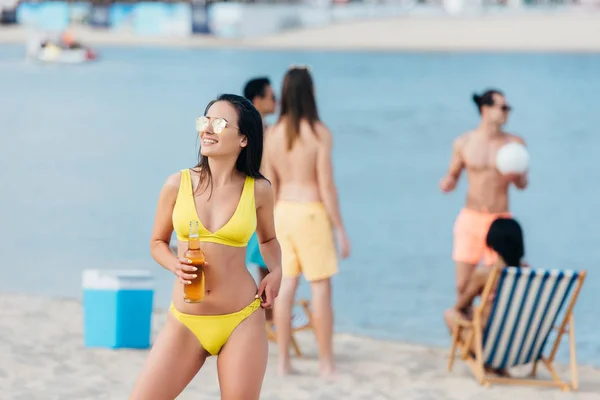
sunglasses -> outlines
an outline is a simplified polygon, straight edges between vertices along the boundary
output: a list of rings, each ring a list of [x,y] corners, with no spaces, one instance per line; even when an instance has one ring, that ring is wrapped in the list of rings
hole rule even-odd
[[[509,112],[513,109],[512,108],[510,105],[504,104],[505,105],[501,105],[500,108],[503,112]]]
[[[228,121],[220,117],[212,119],[206,116],[201,116],[196,119],[196,129],[198,132],[203,131],[210,125],[212,125],[212,129],[215,134],[219,134],[223,132],[225,128],[229,125]],[[239,129],[237,126],[231,126],[238,129]]]

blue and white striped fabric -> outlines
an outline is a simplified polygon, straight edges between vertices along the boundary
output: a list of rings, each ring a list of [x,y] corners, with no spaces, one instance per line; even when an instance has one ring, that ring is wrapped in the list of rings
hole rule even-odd
[[[500,275],[496,297],[487,326],[483,335],[483,342],[484,364],[493,368],[505,368],[529,363],[540,359],[544,346],[553,326],[579,275],[576,271],[545,270],[539,269],[510,267],[503,269]]]

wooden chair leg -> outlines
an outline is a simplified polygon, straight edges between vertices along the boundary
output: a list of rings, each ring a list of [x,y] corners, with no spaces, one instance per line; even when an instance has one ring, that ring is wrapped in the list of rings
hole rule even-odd
[[[554,368],[551,362],[549,362],[546,358],[542,357],[541,360],[542,362],[550,373],[551,376],[553,381],[558,385],[559,385],[564,392],[568,392],[570,389],[569,385],[565,384],[560,378],[558,374]]]
[[[297,342],[295,338],[292,333],[290,344],[292,346],[297,357],[301,358],[302,357],[302,353]]]
[[[266,322],[266,327],[267,339],[270,341],[276,342],[276,337],[275,333],[271,327],[271,324],[268,322]]]
[[[458,344],[460,332],[460,326],[455,326],[453,330],[452,340],[452,344],[450,352],[449,360],[447,370],[448,368],[448,372],[452,371],[453,365],[455,359],[456,353],[456,351]]]
[[[536,362],[538,361],[534,362],[531,373],[531,377],[536,377],[537,375],[537,370],[538,362]]]
[[[313,326],[312,315],[309,302],[306,300],[300,300],[298,304],[302,307],[306,315],[308,320],[308,324],[312,327]]]
[[[298,344],[294,336],[294,332],[292,330],[290,341],[290,345],[293,349],[296,356],[300,358],[302,357],[302,353]],[[269,323],[266,324],[267,338],[268,340],[276,343],[277,341],[277,337],[275,331],[274,331]]]
[[[468,333],[468,335],[463,347],[461,350],[461,357],[464,361],[468,358],[471,351],[471,347],[474,339],[474,330],[470,329]]]
[[[569,317],[569,330],[568,330],[570,350],[570,363],[571,383],[572,389],[576,391],[578,390],[579,381],[578,380],[578,372],[576,356],[575,331],[573,313]]]
[[[473,335],[473,339],[475,342],[475,366],[479,380],[480,384],[487,387],[489,386],[489,381],[486,380],[485,375],[486,377],[484,366],[483,354],[481,325],[478,316],[475,317],[474,325],[472,331]],[[470,347],[470,343],[466,344]]]

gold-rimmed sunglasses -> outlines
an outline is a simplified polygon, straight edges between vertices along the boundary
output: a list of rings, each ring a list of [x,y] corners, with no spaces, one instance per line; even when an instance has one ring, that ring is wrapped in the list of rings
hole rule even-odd
[[[219,117],[215,118],[211,118],[206,116],[203,116],[196,118],[196,130],[199,132],[205,130],[211,123],[214,134],[218,134],[222,133],[227,126],[230,126],[239,129],[238,127],[229,124],[228,121],[223,118]]]

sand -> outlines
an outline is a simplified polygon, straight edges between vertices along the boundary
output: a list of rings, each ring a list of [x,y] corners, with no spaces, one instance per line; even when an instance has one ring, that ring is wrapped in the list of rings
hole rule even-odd
[[[272,48],[320,49],[367,50],[394,51],[539,51],[600,52],[600,13],[587,14],[531,15],[494,15],[474,17],[410,17],[340,24],[321,28],[287,32],[277,35],[254,39],[251,43],[255,46],[268,46]]]
[[[558,390],[533,387],[495,386],[484,388],[477,384],[463,363],[459,362],[452,373],[446,372],[447,350],[396,342],[382,341],[342,334],[335,335],[335,345],[340,379],[332,384],[318,379],[315,343],[310,331],[298,336],[307,358],[301,360],[295,359],[295,365],[302,374],[279,379],[276,374],[276,347],[270,346],[268,367],[264,381],[261,399],[268,400],[335,399],[358,400],[398,399],[413,400],[438,399],[475,399],[504,400],[508,398],[534,400],[573,399],[600,399],[600,369],[584,366],[580,367],[581,388],[578,394],[564,394]],[[87,349],[83,347],[81,303],[74,300],[63,300],[17,295],[0,295],[0,398],[4,400],[37,399],[51,400],[88,399],[126,399],[134,381],[148,353],[144,350]],[[211,357],[179,399],[219,399],[215,357]],[[157,333],[167,317],[163,311],[157,311],[153,320],[153,336]]]
[[[563,52],[600,52],[600,12],[593,10],[587,11],[583,9],[579,11],[544,13],[522,13],[512,14],[498,13],[476,16],[449,17],[445,16],[424,16],[396,17],[387,19],[340,23],[318,28],[292,30],[266,36],[243,39],[226,39],[203,35],[180,38],[139,37],[131,33],[100,30],[82,27],[74,28],[75,34],[82,42],[93,45],[142,46],[156,46],[206,48],[285,49],[367,51],[526,51]],[[23,27],[0,27],[0,43],[24,43],[27,32]]]

